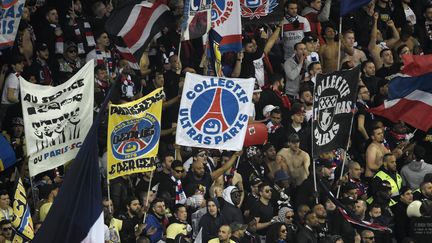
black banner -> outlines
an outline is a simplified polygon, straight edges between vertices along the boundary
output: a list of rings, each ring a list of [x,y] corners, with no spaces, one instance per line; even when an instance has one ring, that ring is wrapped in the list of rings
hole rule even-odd
[[[360,68],[347,71],[338,71],[330,74],[322,75],[318,75],[314,92],[314,107],[313,109],[314,119],[312,127],[313,139],[313,156],[316,157],[321,153],[330,151],[339,148],[345,148],[348,142],[352,120],[359,78]]]
[[[260,25],[266,23],[272,23],[281,21],[284,15],[283,0],[240,0],[242,19],[242,24],[245,25],[251,24],[256,25]]]

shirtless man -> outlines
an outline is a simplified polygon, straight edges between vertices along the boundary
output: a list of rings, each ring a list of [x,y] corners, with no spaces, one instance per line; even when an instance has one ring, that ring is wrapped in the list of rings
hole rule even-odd
[[[391,38],[387,40],[383,40],[382,35],[378,29],[377,26],[378,19],[379,17],[379,13],[375,12],[377,13],[374,13],[374,23],[372,28],[370,41],[368,45],[368,49],[376,67],[376,68],[380,69],[383,65],[383,62],[380,56],[380,52],[384,49],[391,49],[395,47],[398,42],[400,38],[399,32],[397,30],[393,21],[391,20],[387,21],[387,26],[391,28],[392,32],[392,38]]]
[[[275,175],[276,171],[281,170],[281,169],[286,171],[287,170],[286,165],[279,160],[276,159],[276,151],[275,147],[271,144],[268,143],[263,147],[264,151],[264,157],[265,165],[268,169],[266,176],[271,180],[273,180]]]
[[[351,61],[355,67],[361,64],[362,62],[367,60],[367,58],[365,54],[362,50],[357,49],[354,47],[355,41],[355,35],[353,31],[351,30],[346,30],[343,35],[343,39],[346,44],[346,48],[351,50],[354,54],[350,55],[344,51],[341,53],[342,57],[341,63],[343,63],[347,61]]]
[[[297,134],[293,133],[288,138],[288,148],[284,148],[279,151],[277,155],[277,159],[286,164],[287,171],[291,178],[294,186],[298,186],[303,183],[304,180],[309,176],[309,172],[310,160],[309,155],[304,151],[299,148],[300,143],[299,142],[300,140]]]
[[[336,32],[333,26],[329,25],[324,29],[324,38],[326,43],[319,48],[319,54],[321,58],[321,62],[323,66],[323,73],[330,73],[338,70],[338,42],[334,40],[336,36]],[[346,48],[346,44],[343,38],[341,47],[343,51],[345,51],[349,56],[354,54],[352,49]]]
[[[390,153],[390,150],[384,146],[383,141],[384,143],[384,135],[383,128],[381,127],[374,127],[372,131],[371,132],[370,136],[372,140],[371,144],[368,147],[366,151],[366,162],[365,177],[373,177],[382,165],[383,163],[383,158],[384,154]]]

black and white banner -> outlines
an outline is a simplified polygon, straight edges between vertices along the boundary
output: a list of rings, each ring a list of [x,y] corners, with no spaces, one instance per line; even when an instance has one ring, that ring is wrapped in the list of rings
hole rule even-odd
[[[26,136],[27,152],[29,156],[29,167],[30,175],[34,176],[40,173],[62,165],[70,160],[74,159],[85,137],[93,122],[94,80],[94,62],[90,61],[70,79],[66,82],[58,86],[54,87],[33,84],[20,78],[22,106],[23,110],[25,132]]]
[[[321,153],[330,151],[337,148],[345,148],[348,142],[351,126],[354,106],[356,99],[356,94],[359,78],[359,68],[347,71],[340,71],[325,75],[319,75],[316,82],[314,94],[314,106],[313,110],[314,114],[313,127],[313,156],[316,157]]]

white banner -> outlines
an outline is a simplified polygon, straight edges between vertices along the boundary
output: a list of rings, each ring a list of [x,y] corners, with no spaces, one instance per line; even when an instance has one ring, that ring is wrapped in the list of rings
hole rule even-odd
[[[247,79],[235,79],[203,76],[195,74],[187,73],[182,95],[178,119],[178,123],[176,133],[176,143],[180,145],[198,147],[238,151],[242,149],[249,117],[251,106],[251,101],[255,79],[251,78]]]
[[[40,173],[62,165],[70,160],[74,159],[92,124],[93,120],[94,84],[94,62],[90,61],[69,80],[61,85],[54,87],[33,84],[20,78],[22,105],[27,148],[27,152],[29,156],[29,167],[30,175],[34,176]]]
[[[13,46],[16,36],[21,17],[23,12],[23,8],[26,0],[4,0],[0,2],[0,49],[1,49]]]

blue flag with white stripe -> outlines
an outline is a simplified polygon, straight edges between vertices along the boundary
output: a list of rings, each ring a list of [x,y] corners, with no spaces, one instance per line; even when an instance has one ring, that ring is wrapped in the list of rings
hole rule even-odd
[[[100,112],[87,135],[84,142],[70,168],[67,172],[64,181],[54,202],[47,216],[40,229],[35,236],[33,243],[55,243],[59,242],[66,243],[99,243],[104,242],[104,222],[102,202],[101,181],[99,170],[98,155],[98,127],[100,123],[102,111]],[[111,89],[100,110],[105,110],[107,104],[112,90]]]

